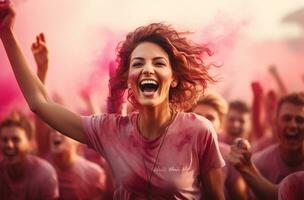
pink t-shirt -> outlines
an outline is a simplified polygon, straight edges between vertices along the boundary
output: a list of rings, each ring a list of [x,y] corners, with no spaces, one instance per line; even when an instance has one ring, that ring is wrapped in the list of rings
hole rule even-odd
[[[212,125],[207,119],[192,113],[187,113],[179,112],[173,121],[169,126],[166,133],[153,140],[148,140],[141,136],[137,127],[137,121],[138,113],[133,113],[125,117],[115,114],[106,114],[99,116],[83,117],[83,124],[88,146],[94,149],[105,157],[113,171],[116,183],[120,186],[115,192],[114,199],[146,199],[148,193],[152,199],[200,199],[201,194],[199,177],[203,177],[210,170],[214,168],[219,168],[224,166],[224,162],[220,153],[215,132]],[[152,186],[148,187],[149,181],[146,180],[150,180]],[[150,175],[153,169],[153,176]]]
[[[35,199],[36,200],[46,200],[55,199],[59,196],[57,176],[54,168],[46,161],[35,156],[28,155],[28,157],[25,175],[21,180],[17,181],[13,181],[9,176],[7,172],[7,167],[4,159],[0,164],[0,199],[21,200]]]
[[[98,200],[102,199],[105,188],[105,176],[104,172],[101,167],[96,164],[85,159],[77,155],[74,165],[70,168],[66,170],[61,170],[55,166],[56,171],[58,176],[59,186],[60,200],[91,200],[98,199]]]
[[[270,146],[277,143],[277,139],[275,137],[265,136],[255,142],[254,144],[253,142],[252,148],[252,152],[257,152],[261,151]]]
[[[304,198],[304,171],[300,171],[292,174],[288,176],[281,182],[279,186],[278,199],[281,200],[303,200]]]
[[[253,160],[256,166],[259,170],[263,176],[273,183],[278,184],[287,176],[295,172],[299,171],[304,170],[304,161],[299,165],[295,167],[292,168],[286,165],[281,158],[279,152],[279,144],[275,144],[257,153],[253,156]]]

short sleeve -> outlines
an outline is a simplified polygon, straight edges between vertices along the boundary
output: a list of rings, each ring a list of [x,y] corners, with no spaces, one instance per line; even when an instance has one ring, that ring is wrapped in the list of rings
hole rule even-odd
[[[99,141],[98,133],[100,121],[102,120],[101,117],[102,116],[97,116],[93,115],[91,116],[83,116],[82,118],[82,122],[84,133],[86,139],[86,143],[88,146],[89,147],[95,149],[94,147],[101,145]]]
[[[206,128],[202,129],[202,133],[198,135],[198,149],[199,147],[198,153],[199,151],[200,167],[202,173],[208,173],[211,169],[224,167],[225,163],[223,158],[220,152],[216,133],[210,122],[206,120],[202,121],[205,123]]]
[[[97,116],[95,115],[90,116],[82,117],[82,122],[84,133],[86,140],[86,144],[91,148],[104,155],[104,142],[106,142],[113,138],[116,128],[116,115],[110,114],[105,114]]]
[[[127,136],[133,128],[131,121],[131,116],[122,116],[118,114],[103,114],[98,116],[94,115],[87,117],[82,117],[82,124],[86,141],[87,146],[93,149],[99,153],[103,156],[106,154],[105,149],[110,148],[119,144],[123,141],[123,137]]]

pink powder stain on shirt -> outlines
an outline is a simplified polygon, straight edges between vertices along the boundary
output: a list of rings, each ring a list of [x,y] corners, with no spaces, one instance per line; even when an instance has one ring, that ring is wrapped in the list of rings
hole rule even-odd
[[[193,135],[192,137],[191,134],[186,134],[183,138],[177,145],[176,147],[179,152],[182,151],[184,146],[188,144],[189,145],[191,143]]]
[[[193,121],[195,121],[197,118],[195,114],[193,112],[190,116],[190,119]]]
[[[84,129],[88,140],[88,145],[100,153],[105,154],[111,167],[114,172],[117,184],[121,186],[121,190],[117,191],[115,197],[121,195],[126,199],[133,199],[135,198],[144,199],[147,192],[147,180],[150,180],[152,184],[152,194],[164,199],[177,199],[172,196],[179,196],[188,199],[198,199],[200,196],[200,190],[197,180],[197,176],[201,173],[207,172],[212,168],[221,168],[224,164],[222,158],[219,152],[215,136],[217,133],[210,132],[209,125],[205,125],[205,121],[201,118],[192,124],[191,114],[187,113],[179,113],[169,128],[164,143],[157,156],[161,141],[161,137],[151,141],[146,141],[142,138],[144,149],[141,144],[138,147],[133,145],[135,140],[135,145],[140,137],[137,130],[136,123],[136,112],[126,116],[130,119],[129,123],[122,125],[118,115],[108,115],[106,114],[92,118],[83,118]],[[179,152],[176,147],[176,144],[181,144],[183,150]],[[195,139],[195,147],[190,141]],[[192,130],[188,134],[186,130]],[[201,167],[198,165],[204,163]],[[153,174],[151,179],[150,174]]]

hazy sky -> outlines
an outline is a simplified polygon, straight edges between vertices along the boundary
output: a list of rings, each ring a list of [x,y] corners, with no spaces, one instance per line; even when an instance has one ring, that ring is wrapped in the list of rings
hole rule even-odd
[[[226,94],[227,99],[239,98],[250,99],[250,82],[257,79],[268,84],[268,88],[273,85],[267,75],[267,66],[271,64],[277,64],[279,69],[283,74],[291,71],[295,74],[303,73],[300,66],[304,64],[303,59],[304,45],[290,53],[290,46],[285,44],[287,38],[291,39],[304,36],[302,30],[295,24],[281,23],[281,19],[288,14],[304,7],[304,0],[270,0],[266,1],[258,0],[224,0],[218,1],[188,0],[56,0],[15,0],[17,15],[15,29],[21,45],[29,62],[35,71],[35,65],[30,50],[30,45],[35,39],[35,35],[41,32],[45,33],[50,53],[51,64],[47,83],[49,88],[61,92],[70,104],[80,104],[75,100],[75,96],[79,90],[87,88],[96,91],[103,105],[107,94],[108,68],[108,62],[114,58],[116,43],[121,40],[126,33],[141,25],[153,22],[166,22],[181,30],[187,30],[195,32],[192,38],[199,42],[209,43],[214,47],[215,53],[214,61],[224,64],[222,68],[216,70],[223,81],[218,84],[218,90]],[[3,91],[16,91],[10,68],[2,46],[0,44],[0,64],[1,70],[0,79],[0,102],[4,102],[7,97]],[[300,82],[290,81],[290,88],[300,88]]]

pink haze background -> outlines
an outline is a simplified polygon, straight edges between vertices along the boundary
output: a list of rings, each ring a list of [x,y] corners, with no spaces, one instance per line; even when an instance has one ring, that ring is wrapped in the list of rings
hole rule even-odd
[[[265,19],[265,24],[253,8],[259,7],[251,0],[252,10],[241,3],[229,6],[222,4],[208,5],[203,1],[193,1],[191,7],[182,0],[180,5],[174,5],[172,0],[165,3],[157,1],[153,4],[148,3],[144,4],[139,1],[114,1],[108,2],[104,1],[56,0],[52,1],[42,0],[15,0],[17,15],[15,29],[26,57],[33,70],[36,70],[34,60],[29,47],[38,33],[44,32],[50,52],[50,63],[49,74],[47,78],[47,86],[52,93],[56,91],[64,98],[67,105],[75,111],[83,109],[84,105],[79,94],[82,89],[91,92],[98,100],[101,107],[105,108],[108,86],[109,63],[115,59],[115,51],[117,43],[124,39],[125,34],[139,26],[154,22],[166,22],[171,24],[179,30],[188,30],[195,33],[190,36],[197,42],[210,45],[215,55],[207,61],[221,65],[221,67],[212,69],[212,73],[217,76],[220,82],[212,88],[223,94],[227,100],[243,99],[250,103],[251,96],[250,83],[254,80],[260,80],[266,89],[275,88],[275,84],[268,71],[268,66],[273,64],[277,66],[278,70],[287,86],[289,91],[303,90],[303,82],[300,76],[304,74],[304,34],[298,21],[304,20],[304,16],[291,21],[298,29],[298,34],[288,35],[278,34],[276,30],[266,32],[262,27],[259,33],[259,27],[272,26],[273,21]],[[28,111],[27,107],[14,78],[2,45],[0,45],[0,115],[2,116],[13,109],[24,109]],[[279,19],[275,22],[280,26],[282,18],[292,12],[303,4],[298,3],[284,13],[273,13]],[[189,14],[189,18],[179,16],[183,11],[190,8],[194,10]],[[210,9],[200,10],[196,7],[207,5]],[[164,12],[171,7],[171,15]]]

